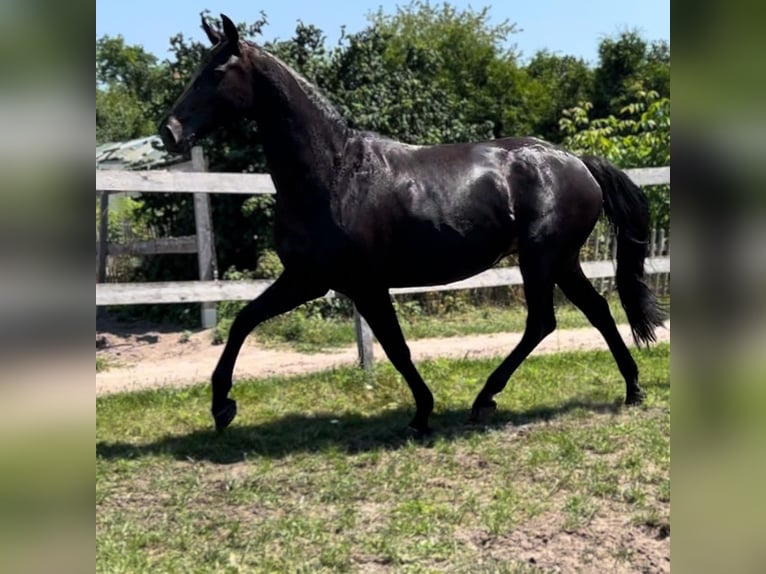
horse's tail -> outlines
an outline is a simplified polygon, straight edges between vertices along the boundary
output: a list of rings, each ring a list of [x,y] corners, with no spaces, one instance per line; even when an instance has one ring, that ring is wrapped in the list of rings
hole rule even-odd
[[[649,241],[649,214],[647,197],[641,189],[624,173],[602,158],[594,156],[582,156],[582,160],[602,189],[605,215],[617,229],[617,257],[616,280],[617,290],[629,321],[634,339],[637,345],[646,344],[656,341],[655,328],[662,325],[667,316],[665,308],[659,304],[654,294],[644,281],[644,264]]]

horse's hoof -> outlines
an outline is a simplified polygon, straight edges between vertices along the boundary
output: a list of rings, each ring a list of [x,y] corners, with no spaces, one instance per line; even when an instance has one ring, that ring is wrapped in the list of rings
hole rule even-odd
[[[223,407],[217,410],[211,411],[215,422],[216,431],[220,432],[227,428],[235,417],[237,412],[237,406],[235,400],[227,398]]]
[[[637,406],[643,404],[646,397],[646,395],[642,390],[638,390],[630,393],[626,395],[625,404],[628,406]]]
[[[481,406],[474,406],[468,419],[467,424],[472,425],[484,425],[490,422],[497,409],[496,401],[490,401],[489,403]]]

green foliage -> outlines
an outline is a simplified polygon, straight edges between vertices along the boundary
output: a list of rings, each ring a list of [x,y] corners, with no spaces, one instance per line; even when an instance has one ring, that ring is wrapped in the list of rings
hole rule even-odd
[[[487,122],[472,123],[460,109],[461,99],[455,94],[442,89],[438,73],[441,62],[438,52],[432,49],[419,49],[412,46],[405,61],[397,62],[386,56],[392,37],[377,26],[373,26],[363,32],[347,37],[348,46],[345,50],[336,52],[331,63],[336,100],[341,113],[348,118],[352,126],[373,131],[414,144],[430,144],[440,142],[491,138],[491,124]]]
[[[594,106],[588,102],[565,111],[560,121],[560,127],[564,136],[563,146],[579,154],[589,153],[605,157],[622,168],[664,166],[670,164],[670,99],[659,96],[656,92],[637,91],[634,95],[634,99],[622,108],[620,118],[611,115],[606,118],[591,119],[589,115]],[[670,192],[668,186],[653,186],[646,189],[650,202],[650,213],[652,224],[669,229],[670,211]]]
[[[264,250],[259,258],[256,270],[257,276],[261,278],[271,279],[275,279],[284,271],[284,266],[275,251],[271,250]]]
[[[666,42],[655,42],[650,44],[635,31],[621,33],[617,38],[604,38],[599,45],[599,64],[595,71],[592,99],[595,115],[600,118],[619,114],[619,110],[632,101],[637,91],[655,91],[662,97],[670,97],[670,50]]]
[[[136,96],[122,87],[117,86],[109,89],[96,89],[96,140],[98,144],[109,142],[118,142],[138,138],[152,134],[155,128],[149,117],[147,116],[143,106]]]
[[[110,243],[125,244],[133,241],[150,239],[155,236],[149,223],[142,213],[142,200],[127,196],[119,196],[111,195],[110,200],[110,208],[108,212],[108,239]],[[136,268],[140,263],[140,257],[128,255],[110,255],[109,280],[129,282],[135,279]],[[97,236],[100,228],[100,207],[98,201],[96,205],[95,222]]]
[[[535,54],[525,68],[531,80],[528,89],[528,98],[537,105],[533,110],[536,115],[535,134],[549,141],[560,142],[559,120],[563,111],[589,99],[593,83],[593,72],[583,60],[570,56],[558,56],[546,50],[542,50]]]
[[[641,91],[635,94],[636,99],[621,109],[622,117],[618,118],[612,115],[605,118],[592,119],[588,116],[594,105],[588,102],[564,111],[559,127],[565,136],[563,144],[566,148],[578,153],[590,153],[602,156],[624,168],[668,165],[670,161],[670,99],[660,98],[656,92],[645,92]]]
[[[110,242],[121,243],[137,240],[149,239],[153,234],[150,224],[143,212],[143,200],[128,196],[110,198],[110,209],[108,215],[108,230]]]
[[[413,73],[414,93],[404,95],[413,98],[416,94],[438,108],[443,117],[435,115],[433,119],[441,119],[442,135],[436,132],[423,143],[437,143],[483,139],[516,133],[528,133],[530,126],[523,123],[525,101],[523,92],[526,81],[525,73],[517,65],[515,52],[504,47],[511,35],[517,32],[515,24],[505,21],[495,25],[489,22],[489,8],[459,10],[447,3],[436,5],[417,0],[399,9],[392,15],[386,15],[380,10],[372,19],[370,29],[377,29],[387,40],[384,53],[384,66],[394,84],[398,83],[392,75],[405,70]],[[423,127],[427,124],[429,107],[425,105]]]
[[[168,81],[168,63],[158,63],[155,56],[145,51],[141,46],[127,45],[122,36],[113,37],[103,36],[96,41],[96,134],[97,142],[122,141],[154,134],[156,119],[163,106],[167,105],[171,85]]]
[[[114,37],[104,36],[96,41],[96,83],[104,85],[121,85],[137,96],[140,101],[149,102],[153,99],[152,90],[158,75],[157,58],[153,55],[144,51],[142,47],[135,45],[126,45],[123,36]]]

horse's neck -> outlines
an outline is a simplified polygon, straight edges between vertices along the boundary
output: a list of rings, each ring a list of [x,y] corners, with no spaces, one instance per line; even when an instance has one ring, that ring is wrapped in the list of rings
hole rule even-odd
[[[257,78],[258,84],[255,88],[260,97],[254,115],[257,121],[269,169],[279,192],[285,192],[296,186],[304,188],[307,181],[328,186],[331,181],[335,164],[343,149],[348,130],[342,123],[318,107],[292,77],[287,72],[261,75]]]

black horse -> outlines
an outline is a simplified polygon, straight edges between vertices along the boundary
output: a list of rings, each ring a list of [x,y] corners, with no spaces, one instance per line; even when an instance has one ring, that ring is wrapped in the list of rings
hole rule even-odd
[[[158,129],[169,152],[182,152],[217,125],[249,118],[256,120],[276,192],[275,243],[285,271],[263,294],[246,306],[233,322],[226,345],[212,376],[212,413],[218,430],[229,426],[236,413],[236,402],[229,398],[235,361],[245,338],[259,323],[333,290],[348,296],[368,322],[387,355],[409,385],[417,407],[410,427],[426,433],[434,398],[415,367],[390,300],[389,287],[441,284],[465,278],[487,269],[512,252],[518,252],[528,311],[525,333],[518,345],[491,375],[473,403],[470,421],[482,421],[497,408],[493,399],[536,345],[555,328],[553,293],[555,283],[603,335],[626,382],[626,404],[640,403],[643,398],[636,365],[618,331],[606,302],[592,286],[579,265],[579,252],[603,210],[618,230],[616,284],[637,344],[655,341],[654,329],[662,324],[665,315],[643,279],[648,232],[648,213],[646,195],[623,173],[599,157],[578,157],[535,138],[508,138],[484,142],[420,147],[402,143],[350,128],[329,102],[297,72],[258,46],[240,39],[233,23],[222,14],[223,31],[213,30],[203,19],[202,26],[214,47]]]

